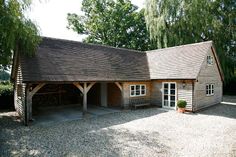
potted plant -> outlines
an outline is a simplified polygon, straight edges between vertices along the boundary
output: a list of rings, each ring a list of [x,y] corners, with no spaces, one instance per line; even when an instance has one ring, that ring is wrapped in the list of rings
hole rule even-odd
[[[178,100],[177,104],[178,110],[178,112],[183,113],[185,112],[185,110],[187,103],[185,100]]]

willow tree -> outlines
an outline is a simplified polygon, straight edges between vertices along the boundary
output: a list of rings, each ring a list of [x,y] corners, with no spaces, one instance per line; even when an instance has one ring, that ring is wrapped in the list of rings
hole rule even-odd
[[[235,65],[236,45],[236,1],[230,0],[164,0],[146,0],[145,17],[146,23],[150,34],[150,38],[155,42],[158,48],[168,47],[173,46],[198,42],[210,40],[214,41],[221,64],[225,75],[226,81],[230,80],[231,78],[235,76],[234,69]]]
[[[29,8],[30,4],[30,0],[1,0],[0,3],[0,69],[2,66],[4,67],[10,64],[11,64],[11,60],[12,58],[13,52],[17,50],[20,53],[28,55],[33,55],[39,42],[40,42],[40,39],[36,25],[29,19],[27,19],[24,15],[24,11]]]

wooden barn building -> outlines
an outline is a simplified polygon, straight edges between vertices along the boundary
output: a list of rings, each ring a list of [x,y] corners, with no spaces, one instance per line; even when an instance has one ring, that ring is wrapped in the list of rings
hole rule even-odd
[[[222,98],[223,75],[219,61],[215,50],[212,41],[203,42],[199,43],[143,52],[106,46],[84,43],[73,41],[43,37],[43,39],[37,50],[36,55],[32,57],[21,56],[15,52],[11,78],[14,82],[14,96],[15,108],[25,124],[27,125],[32,118],[38,107],[76,104],[80,105],[85,114],[89,105],[96,105],[106,107],[112,107],[129,108],[134,105],[143,104],[151,104],[170,109],[176,109],[177,100],[187,100],[187,110],[191,111],[195,111],[221,102]]]

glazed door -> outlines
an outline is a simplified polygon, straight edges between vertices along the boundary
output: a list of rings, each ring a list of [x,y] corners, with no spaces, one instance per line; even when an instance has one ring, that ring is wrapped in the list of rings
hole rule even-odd
[[[176,107],[176,83],[174,82],[163,82],[162,87],[163,90],[162,95],[162,107],[164,108],[168,108],[175,109]]]

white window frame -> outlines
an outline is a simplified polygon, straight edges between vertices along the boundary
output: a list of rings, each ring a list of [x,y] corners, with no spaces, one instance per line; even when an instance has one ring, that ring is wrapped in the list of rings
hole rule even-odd
[[[144,84],[138,84],[134,85],[130,85],[130,97],[137,97],[142,96],[146,96],[146,85]],[[138,96],[136,93],[136,86],[140,86],[139,87],[140,94]],[[144,86],[144,94],[142,94],[142,86]],[[134,91],[134,95],[132,95],[132,91]],[[134,90],[132,90],[132,87],[134,87]]]
[[[214,94],[214,84],[212,83],[208,84],[206,84],[205,90],[206,96],[213,96]]]
[[[177,91],[178,93],[177,88],[177,83],[175,82],[162,82],[162,106],[163,108],[172,109],[176,110],[177,108]],[[164,84],[168,84],[168,86],[169,88],[171,84],[175,84],[175,107],[170,107],[170,98],[171,95],[170,92],[171,94],[170,90],[172,89],[168,88],[168,95],[167,93],[168,97],[168,106],[165,106],[164,103],[164,94],[165,96],[164,91]]]
[[[207,57],[207,65],[213,65],[213,56],[209,55]]]

